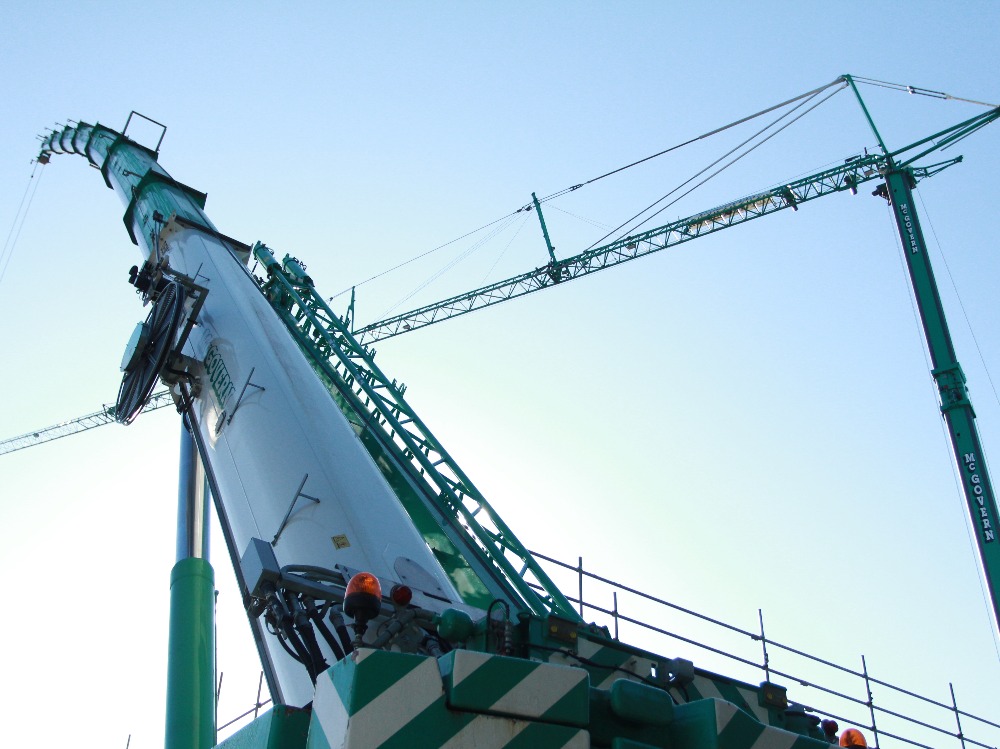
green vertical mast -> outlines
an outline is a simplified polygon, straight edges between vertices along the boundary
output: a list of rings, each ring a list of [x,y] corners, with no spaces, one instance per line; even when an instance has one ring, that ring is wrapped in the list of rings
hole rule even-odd
[[[209,512],[205,476],[200,467],[195,441],[185,423],[181,433],[177,558],[170,580],[170,612],[165,739],[165,749],[208,749],[216,744],[215,685],[215,598],[214,571],[208,560],[209,544]]]
[[[941,410],[947,425],[992,605],[995,626],[1000,630],[1000,541],[997,537],[998,512],[992,484],[988,472],[963,371],[957,359],[925,242],[913,201],[912,188],[917,184],[911,169],[896,162],[886,147],[851,77],[845,75],[887,160],[884,186],[874,192],[889,200],[901,240],[906,263],[932,365],[932,373],[938,388]]]
[[[1000,542],[997,538],[998,511],[992,484],[987,469],[964,374],[956,356],[912,197],[911,185],[912,177],[908,169],[894,169],[885,175],[888,196],[902,241],[907,266],[932,364],[932,374],[937,384],[942,411],[947,425],[992,603],[995,624],[1000,628]]]

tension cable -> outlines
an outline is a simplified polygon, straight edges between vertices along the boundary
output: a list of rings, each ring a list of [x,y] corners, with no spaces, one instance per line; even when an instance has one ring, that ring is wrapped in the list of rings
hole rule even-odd
[[[909,85],[888,82],[856,76],[852,76],[853,80],[877,87],[881,87],[903,92],[913,95],[920,95],[945,100],[959,101],[982,106],[989,108],[996,108],[998,105],[951,95],[946,93]]]
[[[803,99],[809,99],[830,87],[844,83],[844,78],[838,78],[830,83],[745,117],[663,150],[657,153],[613,170],[599,176],[556,192],[544,198],[540,198],[538,202],[544,202],[558,197],[628,169],[717,134],[787,106]]]
[[[41,172],[35,181],[35,176],[40,162],[36,161],[20,203],[16,212],[2,250],[0,254],[0,285],[4,278],[18,240],[41,179]],[[27,199],[27,205],[24,204]]]
[[[731,155],[751,143],[798,109],[808,103],[829,85],[812,93],[810,97],[776,119],[732,149],[696,173],[656,201],[597,240],[586,249],[591,249],[599,244],[687,185]],[[668,208],[730,167],[815,109],[844,88],[846,84],[830,93],[801,113],[718,169],[634,226],[632,230],[637,229]]]
[[[844,78],[838,78],[828,84],[804,93],[709,131],[656,153],[612,170],[590,179],[563,189],[539,199],[539,203],[546,202],[661,156],[728,130],[802,100],[809,100],[830,87],[844,84]],[[382,277],[492,226],[520,212],[532,209],[529,204],[484,225],[367,278],[342,290],[327,299],[330,301],[347,293],[353,289]]]

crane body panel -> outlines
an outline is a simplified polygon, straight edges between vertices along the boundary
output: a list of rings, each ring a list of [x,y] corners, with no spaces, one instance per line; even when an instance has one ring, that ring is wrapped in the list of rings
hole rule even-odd
[[[278,563],[366,570],[385,580],[398,580],[397,563],[407,559],[433,577],[436,587],[431,591],[460,606],[461,600],[331,397],[235,256],[215,239],[186,228],[169,237],[171,267],[201,280],[210,291],[199,324],[190,335],[187,353],[206,367],[201,396],[196,401],[198,423],[209,451],[205,457],[218,482],[236,553],[240,555],[254,537],[271,541]],[[300,665],[272,646],[271,658],[285,704],[304,705],[312,699],[312,686]],[[242,387],[247,382],[257,387],[247,389],[238,404]]]

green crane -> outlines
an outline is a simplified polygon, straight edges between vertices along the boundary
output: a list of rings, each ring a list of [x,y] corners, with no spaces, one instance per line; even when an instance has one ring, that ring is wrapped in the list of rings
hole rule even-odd
[[[917,182],[961,161],[961,157],[918,167],[915,161],[953,144],[1000,117],[1000,108],[995,108],[895,150],[888,150],[850,76],[842,76],[837,82],[852,89],[879,144],[882,153],[849,158],[844,164],[649,230],[630,235],[559,261],[555,256],[541,210],[541,202],[533,194],[531,207],[538,215],[551,261],[534,270],[357,328],[352,331],[363,351],[366,345],[566,282],[781,210],[797,210],[801,204],[832,193],[847,191],[856,194],[861,184],[882,180],[873,194],[889,200],[905,250],[904,254],[930,355],[942,411],[948,427],[994,611],[995,622],[1000,628],[1000,543],[997,539],[998,513],[993,489],[987,471],[964,376],[956,356],[912,198],[912,190]],[[0,442],[0,454],[111,422],[108,412],[98,413]],[[345,328],[353,323],[350,314],[342,321]],[[149,406],[166,405],[163,397]],[[327,318],[337,317],[326,309]]]
[[[793,208],[820,196],[847,190],[855,194],[861,184],[883,179],[873,194],[886,198],[893,208],[932,361],[933,371],[963,482],[996,617],[1000,623],[1000,546],[996,541],[997,507],[986,469],[963,374],[955,354],[911,197],[917,181],[959,162],[962,157],[920,167],[913,162],[963,138],[1000,116],[998,108],[897,150],[888,151],[858,95],[882,153],[849,159],[841,166],[694,215],[659,228],[631,235],[564,260],[557,260],[541,212],[541,202],[532,195],[551,261],[540,269],[356,330],[360,343],[352,335],[350,319],[336,316],[315,292],[301,265],[291,257],[280,264],[259,242],[252,250],[268,271],[268,279],[257,282],[304,351],[314,353],[314,363],[330,381],[347,383],[335,393],[362,438],[376,434],[378,455],[394,450],[436,489],[434,505],[424,508],[430,530],[436,513],[447,519],[456,534],[468,533],[474,549],[484,552],[477,562],[484,568],[495,566],[531,605],[523,620],[548,618],[546,631],[557,639],[580,623],[569,599],[563,597],[426,429],[403,399],[404,390],[375,367],[365,341],[379,340],[561,283],[776,211]],[[76,420],[0,443],[0,454],[110,422],[116,414],[106,409]],[[660,695],[660,701],[638,718],[656,723],[671,702]],[[562,650],[528,639],[537,656]],[[162,182],[192,192],[157,173],[144,182]],[[209,715],[212,709],[192,705],[188,712]],[[587,636],[594,641],[611,642],[593,630]],[[198,230],[229,241],[207,226]],[[840,81],[857,92],[852,79],[843,76]],[[787,707],[782,694],[774,705],[782,710]],[[765,698],[771,685],[769,681],[760,686]],[[166,398],[158,393],[156,405],[166,405]],[[591,729],[600,730],[600,721],[592,721]],[[194,660],[193,653],[177,660]],[[714,711],[708,722],[717,725]]]
[[[938,389],[941,410],[948,429],[993,608],[995,626],[1000,627],[1000,542],[997,538],[998,511],[964,375],[956,355],[913,200],[912,189],[916,185],[915,171],[911,164],[926,153],[954,143],[1000,116],[999,107],[948,132],[918,142],[917,147],[932,143],[922,152],[903,159],[900,152],[889,152],[852,79],[846,77],[885,156],[884,183],[874,192],[890,203],[901,240],[906,263],[932,365],[932,373]]]
[[[995,108],[893,151],[888,150],[850,76],[840,79],[852,89],[877,139],[882,153],[849,159],[842,165],[637,234],[633,234],[559,261],[554,256],[539,201],[533,197],[533,207],[538,213],[551,261],[543,267],[357,328],[354,335],[366,345],[566,282],[781,210],[797,210],[800,204],[826,195],[847,190],[855,194],[861,184],[883,179],[873,194],[887,199],[892,206],[933,367],[932,373],[938,388],[941,408],[951,440],[992,603],[995,625],[1000,630],[1000,542],[997,538],[998,513],[963,372],[957,360],[912,197],[917,182],[961,161],[961,156],[935,164],[916,166],[915,161],[957,142],[1000,117],[1000,108]]]
[[[1000,117],[1000,108],[995,108],[895,150],[888,149],[874,124],[851,76],[839,79],[852,88],[880,146],[881,153],[847,159],[844,164],[649,230],[633,234],[558,261],[555,257],[541,211],[541,202],[533,196],[531,207],[539,217],[551,261],[547,265],[495,283],[356,328],[353,332],[361,346],[408,332],[534,292],[666,249],[705,235],[789,208],[796,211],[801,204],[832,193],[847,191],[857,193],[860,185],[883,179],[874,194],[889,200],[905,250],[905,257],[930,356],[942,411],[948,428],[993,607],[995,623],[1000,629],[1000,543],[997,539],[998,512],[994,492],[987,471],[964,374],[956,356],[912,198],[912,190],[918,181],[960,162],[961,157],[918,167],[914,162],[964,138]],[[106,412],[101,412],[0,442],[0,454],[108,423],[114,418]],[[166,397],[149,404],[149,408],[167,404]]]

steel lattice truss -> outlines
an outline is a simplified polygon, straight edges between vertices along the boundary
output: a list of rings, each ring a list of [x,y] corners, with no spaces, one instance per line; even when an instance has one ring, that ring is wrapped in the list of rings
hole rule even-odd
[[[266,247],[258,243],[253,252],[269,273],[262,290],[297,341],[330,387],[336,401],[356,429],[375,434],[381,447],[392,456],[421,495],[435,519],[432,531],[407,507],[412,519],[433,549],[442,531],[483,579],[492,580],[516,602],[520,601],[538,616],[553,613],[573,620],[580,618],[572,606],[405,400],[405,386],[387,377],[373,361],[374,352],[357,341],[342,318],[332,311],[307,279],[297,278],[277,262]]]
[[[361,343],[372,343],[515,298],[686,242],[690,240],[788,208],[795,210],[800,204],[831,193],[847,190],[855,191],[860,184],[880,178],[887,161],[883,156],[866,156],[848,160],[844,165],[694,215],[648,231],[628,236],[605,245],[484,287],[367,325],[356,330],[355,334]],[[958,161],[953,160],[942,165],[914,169],[915,178],[923,178]]]
[[[0,455],[37,445],[111,423],[115,423],[115,409],[113,405],[96,412],[64,422],[15,437],[0,441]],[[144,410],[149,411],[172,405],[173,401],[168,391],[164,390],[152,394]]]

